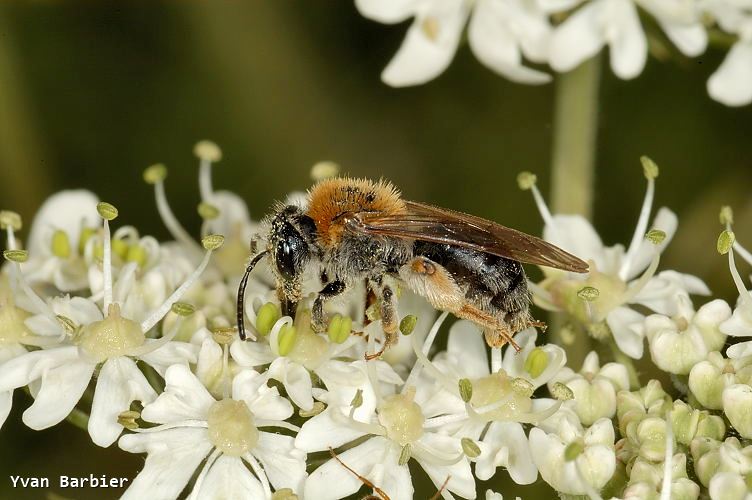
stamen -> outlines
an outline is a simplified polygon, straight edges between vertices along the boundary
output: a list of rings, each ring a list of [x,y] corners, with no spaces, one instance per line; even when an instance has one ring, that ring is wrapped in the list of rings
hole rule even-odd
[[[221,455],[222,453],[219,449],[215,449],[210,455],[203,467],[195,482],[191,495],[188,498],[188,500],[195,500],[198,498],[198,494],[201,488],[203,482],[207,474],[214,463]]]
[[[412,443],[412,455],[420,459],[433,465],[442,466],[450,466],[459,463],[465,455],[462,453],[455,455],[450,455],[428,447],[419,441],[417,441]]]
[[[670,500],[671,498],[672,483],[673,453],[674,440],[671,416],[671,409],[667,410],[665,419],[666,423],[665,452],[663,472],[663,478],[661,490],[660,500]]]
[[[637,225],[628,249],[619,271],[618,275],[622,280],[626,280],[633,260],[641,244],[647,228],[654,198],[655,182],[654,180],[657,175],[657,166],[655,171],[650,168],[647,158],[643,157],[643,165],[648,183]]]
[[[733,245],[733,249],[738,253],[740,257],[749,264],[752,265],[752,253],[745,248],[736,240]]]
[[[275,420],[259,419],[255,419],[255,424],[257,428],[264,427],[275,427],[284,428],[296,432],[300,432],[301,428],[297,426],[285,421]]]
[[[275,356],[280,356],[279,349],[279,334],[283,327],[293,325],[293,319],[289,316],[283,316],[276,321],[269,334],[269,345],[272,351]]]
[[[647,284],[654,275],[658,267],[660,260],[660,254],[656,249],[655,254],[650,264],[644,273],[638,279],[631,282],[622,299],[622,303],[629,303]]]
[[[154,433],[181,427],[198,428],[208,428],[208,422],[205,420],[188,419],[182,421],[172,422],[151,427],[134,429],[133,431],[139,433]]]
[[[36,312],[45,316],[52,321],[53,324],[60,329],[61,337],[65,337],[66,333],[59,323],[56,315],[52,308],[34,291],[25,279],[20,266],[20,262],[8,259],[7,254],[10,252],[21,252],[16,250],[7,250],[3,252],[5,257],[11,264],[13,271],[14,277],[17,283],[36,307]]]
[[[745,308],[752,308],[752,297],[746,287],[741,277],[735,264],[733,248],[728,253],[728,260],[730,272],[737,289],[740,296],[740,299]]]
[[[153,165],[144,171],[144,177],[147,182],[154,185],[156,203],[158,212],[164,224],[175,240],[185,245],[191,251],[196,253],[201,252],[196,242],[179,222],[172,211],[167,200],[164,187],[164,179],[166,176],[166,168],[162,165]]]
[[[459,422],[468,419],[468,414],[451,414],[449,415],[443,415],[427,419],[423,425],[424,429],[439,427],[447,424]]]
[[[218,248],[212,240],[212,245],[207,248],[204,256],[200,264],[188,278],[166,299],[164,303],[145,320],[141,324],[142,333],[146,333],[169,312],[173,304],[179,301],[182,296],[198,279],[208,264],[213,251]],[[205,242],[213,236],[209,236],[204,239]]]
[[[265,493],[265,498],[271,498],[272,494],[268,479],[263,469],[252,454],[249,452],[241,456],[246,460],[261,483]]]
[[[222,379],[223,394],[223,398],[226,399],[230,398],[231,393],[232,375],[230,372],[229,361],[229,346],[226,344],[222,346],[223,350],[223,354],[222,371],[221,375]]]
[[[201,198],[203,202],[210,202],[213,197],[213,192],[211,172],[212,163],[220,161],[222,156],[221,150],[213,141],[203,140],[195,144],[193,152],[200,160],[199,185]]]
[[[415,352],[420,360],[421,356],[427,360],[426,356],[429,351],[431,346],[434,341],[438,331],[448,315],[448,311],[444,311],[435,321],[424,342],[422,349],[419,350],[416,348],[417,344],[417,338],[411,336],[411,340]],[[402,392],[404,393],[408,386],[415,386],[415,381],[419,374],[422,363],[415,363],[403,387]],[[453,387],[450,391],[455,392],[457,388]],[[432,366],[429,360],[428,365]]]
[[[111,236],[109,225],[109,221],[113,220],[117,217],[118,213],[117,209],[111,204],[104,202],[97,203],[97,210],[103,221],[103,275],[104,283],[103,310],[107,312],[112,301],[113,294],[112,277],[112,259]]]
[[[366,362],[366,372],[370,383],[374,391],[376,399],[377,405],[381,404],[383,397],[378,377],[374,363]],[[368,352],[374,353],[376,352],[375,343],[375,331],[373,334],[369,334],[367,345]],[[379,323],[371,323],[376,325]]]
[[[382,436],[386,435],[386,430],[379,424],[362,422],[349,417],[345,415],[337,408],[332,407],[331,418],[335,421],[341,424],[349,427],[357,431],[367,434]]]
[[[172,327],[167,333],[167,334],[156,340],[148,341],[141,345],[129,351],[128,355],[135,357],[141,357],[154,351],[162,347],[174,339],[183,323],[184,317],[179,315]]]

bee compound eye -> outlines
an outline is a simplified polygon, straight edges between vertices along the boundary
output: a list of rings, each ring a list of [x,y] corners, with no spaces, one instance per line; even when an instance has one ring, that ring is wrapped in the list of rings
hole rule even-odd
[[[291,280],[296,276],[295,261],[295,245],[291,245],[289,241],[281,241],[276,245],[275,258],[276,266],[281,276],[286,280]]]

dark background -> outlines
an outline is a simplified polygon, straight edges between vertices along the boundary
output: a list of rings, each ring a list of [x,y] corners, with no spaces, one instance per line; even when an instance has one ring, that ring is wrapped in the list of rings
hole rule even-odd
[[[119,207],[121,221],[162,239],[168,236],[156,214],[151,188],[141,181],[141,171],[150,164],[163,161],[169,168],[167,191],[173,209],[186,226],[198,233],[197,162],[191,151],[196,140],[211,138],[221,146],[225,157],[215,169],[214,187],[233,189],[247,200],[253,217],[261,218],[273,201],[310,185],[309,169],[318,160],[334,160],[350,175],[390,178],[408,197],[470,212],[538,235],[542,225],[529,193],[519,191],[514,178],[521,169],[535,171],[544,194],[548,189],[554,85],[535,87],[509,83],[478,63],[465,45],[446,73],[425,86],[396,90],[382,84],[378,75],[398,48],[407,26],[387,27],[361,18],[351,2],[296,2],[288,1],[210,2],[77,2],[39,1],[0,4],[0,207],[19,211],[27,223],[46,197],[59,189],[85,187]],[[705,81],[722,60],[723,51],[712,50],[698,59],[650,60],[643,74],[631,83],[617,80],[604,63],[600,103],[594,223],[606,243],[629,243],[646,187],[638,156],[649,154],[661,167],[656,200],[679,213],[680,228],[661,265],[701,276],[720,297],[733,302],[736,295],[724,259],[715,252],[720,205],[735,207],[738,238],[752,247],[752,201],[751,108],[727,108],[706,96]],[[18,390],[15,407],[0,434],[0,498],[44,498],[47,493],[12,489],[7,475],[49,476],[100,473],[133,477],[143,459],[120,451],[98,449],[77,429],[66,423],[46,432],[31,432],[20,423],[20,413],[29,403]],[[517,488],[502,471],[493,487],[508,495],[532,493],[528,487]],[[114,496],[111,490],[57,490],[63,496],[77,499]],[[434,490],[421,486],[415,498],[430,497]]]

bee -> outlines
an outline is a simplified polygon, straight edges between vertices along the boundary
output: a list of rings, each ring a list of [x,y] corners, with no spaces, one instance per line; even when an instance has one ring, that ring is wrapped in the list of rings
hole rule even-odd
[[[377,357],[398,340],[398,318],[395,281],[427,299],[434,307],[472,321],[481,327],[488,346],[497,347],[509,343],[518,349],[512,337],[516,333],[531,326],[546,326],[532,318],[530,311],[531,298],[522,262],[580,273],[588,272],[588,265],[580,259],[541,239],[475,216],[422,203],[405,200],[390,182],[348,178],[333,178],[320,181],[308,191],[306,207],[279,204],[263,222],[266,248],[249,262],[239,287],[237,309],[238,328],[241,339],[245,340],[243,295],[250,272],[262,258],[269,258],[284,315],[293,315],[302,295],[302,275],[313,266],[319,272],[323,284],[314,301],[311,312],[313,331],[324,331],[328,325],[324,304],[360,281],[365,281],[367,288],[377,299],[385,338],[380,351],[366,357]]]

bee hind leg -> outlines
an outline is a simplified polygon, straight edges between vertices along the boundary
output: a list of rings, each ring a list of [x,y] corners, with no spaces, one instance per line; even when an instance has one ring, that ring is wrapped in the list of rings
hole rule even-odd
[[[399,338],[397,333],[398,329],[398,316],[396,296],[392,287],[381,280],[369,281],[369,287],[380,300],[380,312],[385,339],[383,345],[377,352],[365,355],[365,359],[369,360],[377,358],[388,348],[392,345],[396,344]]]

